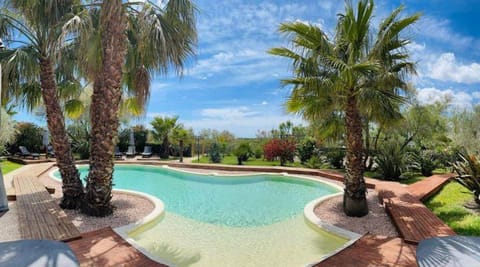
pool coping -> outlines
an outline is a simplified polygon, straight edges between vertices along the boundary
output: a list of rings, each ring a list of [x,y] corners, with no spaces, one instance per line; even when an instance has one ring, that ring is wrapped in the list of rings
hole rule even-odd
[[[296,174],[290,174],[287,172],[276,173],[268,172],[256,172],[252,171],[252,173],[246,174],[230,174],[222,173],[221,176],[237,177],[244,176],[271,175],[277,175],[292,177],[303,180],[307,180],[316,182],[323,183],[340,191],[340,192],[321,197],[313,200],[305,205],[303,215],[311,225],[330,233],[349,240],[342,246],[324,255],[318,260],[312,263],[307,264],[306,266],[313,266],[351,246],[360,239],[363,235],[341,228],[323,221],[314,213],[314,209],[323,202],[331,198],[342,195],[343,188],[332,182],[326,181],[327,178],[320,179]],[[128,236],[128,234],[138,229],[151,223],[161,217],[165,211],[165,206],[162,200],[149,194],[138,191],[122,189],[114,189],[111,191],[138,196],[148,199],[154,206],[154,210],[138,221],[120,227],[112,228],[115,232],[150,259],[169,266],[174,266],[162,258],[151,253],[141,246],[133,239]],[[209,173],[196,172],[166,165],[136,164],[124,164],[118,163],[115,165],[127,166],[138,165],[169,169],[171,170],[203,176],[219,176],[221,175],[213,171]],[[54,167],[47,174],[52,179],[59,181],[53,174],[59,167]],[[88,164],[77,164],[77,166],[84,166]]]
[[[145,226],[159,218],[164,214],[165,210],[165,206],[162,200],[156,197],[149,194],[138,191],[122,189],[112,189],[112,192],[117,192],[129,195],[137,196],[145,198],[149,201],[154,205],[154,209],[148,214],[144,217],[137,221],[126,225],[117,227],[112,229],[125,240],[142,253],[147,257],[155,261],[165,265],[172,266],[172,263],[170,263],[152,253],[151,253],[141,246],[133,239],[128,236],[129,233],[143,226]],[[51,168],[48,172],[48,177],[53,180],[61,182],[61,179],[56,178],[53,173],[58,170],[57,166]],[[77,166],[88,166],[88,164],[77,164]],[[119,165],[129,165],[125,164],[116,164]]]

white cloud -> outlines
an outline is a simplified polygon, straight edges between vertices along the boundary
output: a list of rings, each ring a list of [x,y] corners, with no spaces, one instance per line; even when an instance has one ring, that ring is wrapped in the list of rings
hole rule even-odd
[[[480,64],[475,62],[470,64],[463,64],[457,61],[453,53],[444,53],[439,56],[437,60],[430,64],[429,68],[430,70],[428,76],[435,79],[442,81],[451,81],[459,83],[468,83],[466,84],[479,83],[480,81]]]
[[[232,108],[216,108],[204,109],[200,111],[200,115],[204,117],[211,118],[226,120],[234,120],[246,118],[254,116],[259,114],[259,112],[250,110],[249,108],[245,107],[236,107]]]
[[[445,19],[440,19],[433,17],[429,16],[425,16],[418,22],[416,27],[419,35],[428,37],[434,40],[439,41],[446,43],[450,46],[465,49],[472,48],[474,44],[478,44],[478,40],[475,40],[475,38],[463,35],[456,32],[450,25],[450,21]]]
[[[268,102],[266,101],[262,101],[261,105],[268,105]]]
[[[449,100],[451,106],[456,109],[472,109],[474,102],[474,97],[480,97],[480,92],[467,93],[463,91],[457,90],[447,89],[443,90],[432,87],[429,88],[424,88],[418,89],[417,93],[417,97],[418,101],[422,104],[432,104],[436,102],[442,101]]]

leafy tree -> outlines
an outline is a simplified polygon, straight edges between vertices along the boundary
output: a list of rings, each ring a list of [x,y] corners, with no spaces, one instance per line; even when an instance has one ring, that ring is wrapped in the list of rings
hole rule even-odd
[[[398,18],[403,7],[398,8],[382,21],[375,36],[370,27],[374,6],[373,1],[360,0],[355,11],[351,2],[347,1],[344,13],[339,15],[335,35],[331,41],[328,34],[315,25],[300,22],[282,23],[278,30],[291,38],[292,48],[272,48],[269,53],[292,59],[294,78],[282,80],[284,84],[294,86],[286,105],[289,111],[301,114],[307,121],[312,121],[335,114],[340,114],[345,118],[346,166],[344,204],[344,211],[349,216],[363,216],[367,214],[366,187],[363,175],[363,129],[361,104],[364,99],[373,98],[380,102],[383,107],[393,109],[404,100],[400,93],[408,88],[403,79],[407,73],[414,71],[414,63],[408,61],[408,54],[405,47],[411,41],[401,36],[402,31],[419,19],[419,15]]]
[[[243,162],[248,160],[248,158],[252,155],[252,151],[249,143],[247,142],[241,142],[234,151],[234,155],[237,157],[238,165],[242,165]]]
[[[451,125],[452,126],[449,133],[449,137],[453,142],[454,146],[469,148],[470,151],[480,152],[480,142],[477,141],[480,139],[480,105],[475,105],[472,110],[454,111],[450,119]]]
[[[70,56],[73,49],[69,43],[63,41],[61,37],[64,32],[63,26],[73,17],[78,9],[71,7],[80,5],[80,1],[49,1],[43,0],[29,1],[11,0],[0,12],[0,33],[3,40],[9,40],[9,44],[16,44],[15,49],[9,49],[0,52],[0,58],[3,69],[3,81],[8,81],[8,89],[5,93],[10,94],[8,98],[17,99],[31,110],[43,101],[45,107],[48,127],[52,140],[52,144],[57,155],[56,160],[62,179],[63,198],[60,204],[61,208],[77,208],[81,205],[84,193],[78,170],[77,171],[66,131],[64,117],[59,99],[63,93],[58,88],[64,88],[66,93],[71,89],[77,90],[78,85],[73,74],[74,66]]]

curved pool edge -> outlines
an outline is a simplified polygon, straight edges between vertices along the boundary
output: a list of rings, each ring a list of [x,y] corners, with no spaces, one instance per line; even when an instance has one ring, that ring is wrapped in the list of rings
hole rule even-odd
[[[113,230],[135,248],[151,259],[164,265],[172,266],[172,264],[157,256],[143,248],[133,239],[128,236],[128,234],[146,226],[161,217],[165,211],[165,207],[162,201],[158,198],[142,192],[122,189],[113,189],[114,192],[119,192],[143,197],[150,201],[155,206],[153,211],[138,221],[124,226],[113,228]],[[324,255],[318,260],[305,266],[313,266],[351,246],[362,237],[365,236],[347,230],[325,222],[316,216],[314,212],[315,207],[328,199],[344,194],[341,192],[332,194],[310,201],[304,208],[304,216],[311,225],[325,231],[349,240],[342,246]],[[344,189],[337,184],[326,180],[327,178],[318,179],[302,175],[290,174],[287,172],[276,173],[262,172],[253,172],[249,174],[229,174],[221,173],[222,176],[238,177],[245,176],[268,175],[281,175],[303,180],[307,180],[325,184],[341,191]],[[147,165],[153,167],[170,169],[175,171],[194,174],[202,176],[218,176],[221,175],[213,171],[209,173],[196,172],[166,165]],[[49,178],[59,181],[53,174],[59,167],[54,167],[49,173]],[[115,165],[131,166],[132,165],[140,165],[145,166],[145,164],[120,164]]]
[[[149,224],[154,222],[164,214],[165,210],[165,206],[163,202],[158,198],[148,194],[142,192],[130,190],[118,189],[114,189],[113,191],[119,192],[132,195],[137,196],[143,197],[151,201],[154,206],[154,210],[146,216],[139,220],[133,223],[119,227],[113,228],[114,231],[136,249],[152,260],[157,262],[168,266],[172,266],[172,263],[168,262],[154,254],[145,249],[137,243],[134,239],[129,237],[129,233],[139,230],[144,227],[148,227]]]
[[[172,264],[159,257],[148,251],[142,247],[133,239],[128,236],[129,233],[139,229],[145,227],[159,218],[163,215],[165,211],[165,207],[164,203],[160,199],[149,194],[137,191],[132,190],[120,189],[112,189],[113,192],[117,192],[130,195],[143,197],[149,201],[154,205],[154,209],[148,214],[144,217],[137,221],[120,227],[112,228],[115,233],[116,233],[136,249],[152,260],[164,265],[171,266]],[[61,182],[61,180],[57,178],[53,175],[58,169],[58,167],[52,167],[48,174],[49,178]],[[85,164],[79,164],[76,166],[81,166]]]
[[[338,196],[340,196],[344,193],[340,192],[335,194],[325,196],[314,200],[308,203],[304,208],[304,216],[309,222],[312,226],[316,227],[349,240],[344,245],[325,255],[324,255],[317,261],[306,266],[314,266],[319,263],[330,257],[331,257],[349,247],[359,240],[363,235],[338,227],[332,224],[327,223],[323,221],[314,213],[314,209],[323,202],[329,199]]]

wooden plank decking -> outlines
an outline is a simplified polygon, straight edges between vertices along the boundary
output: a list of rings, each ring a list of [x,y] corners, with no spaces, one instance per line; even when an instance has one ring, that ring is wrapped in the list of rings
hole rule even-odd
[[[16,195],[16,202],[17,202],[20,233],[23,239],[48,239],[65,241],[75,239],[80,237],[80,233],[70,220],[64,211],[59,208],[57,203],[50,195],[43,184],[40,183],[36,177],[20,177],[18,176],[13,178]]]
[[[135,267],[137,266],[154,267],[152,266],[167,267],[148,258],[113,231],[110,227],[101,229],[83,234],[81,239],[74,240],[67,243],[72,249],[76,255],[82,267],[93,266],[100,266],[104,267],[115,266],[130,266]]]
[[[456,233],[423,204],[421,200],[433,194],[431,193],[437,191],[450,179],[451,175],[434,175],[414,184],[407,186],[401,185],[397,183],[387,182],[378,182],[377,187],[381,200],[385,205],[386,211],[390,216],[400,235],[407,243],[417,244],[424,239],[433,237],[455,235]]]
[[[350,267],[367,266],[395,266],[408,267],[417,266],[415,256],[416,246],[404,243],[401,238],[388,237],[383,237],[371,235],[365,235],[353,245],[333,256],[315,265],[315,267],[334,266]]]
[[[412,184],[407,187],[407,189],[413,197],[419,200],[424,201],[439,191],[444,185],[450,181],[455,174],[444,174],[442,175],[434,175],[418,182]]]

